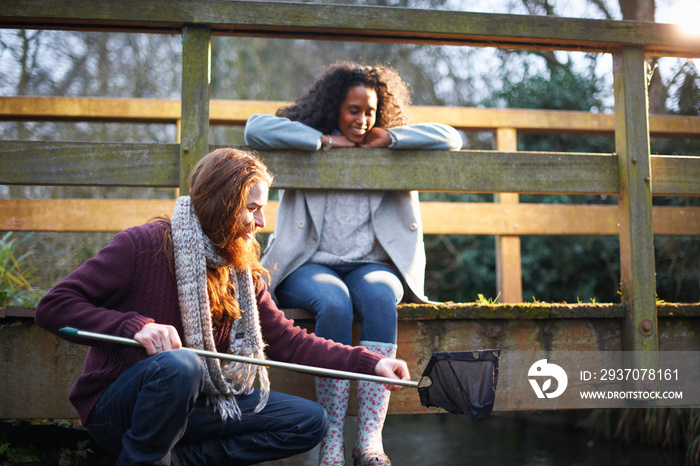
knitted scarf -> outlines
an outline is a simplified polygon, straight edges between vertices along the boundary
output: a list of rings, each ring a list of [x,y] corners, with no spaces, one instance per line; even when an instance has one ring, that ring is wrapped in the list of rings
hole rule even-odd
[[[213,335],[206,276],[207,266],[220,268],[229,266],[216,250],[211,241],[204,233],[189,196],[182,196],[177,199],[171,222],[175,270],[180,308],[186,346],[209,351],[217,351]],[[208,397],[208,403],[213,405],[223,418],[240,419],[241,415],[235,395],[252,393],[257,375],[260,386],[260,400],[254,412],[260,412],[266,405],[269,393],[269,381],[266,367],[256,365],[202,357],[205,366],[204,391]],[[250,270],[244,271],[229,267],[230,277],[241,312],[241,318],[233,321],[229,338],[229,353],[241,356],[264,359],[264,344],[262,339],[254,286]]]

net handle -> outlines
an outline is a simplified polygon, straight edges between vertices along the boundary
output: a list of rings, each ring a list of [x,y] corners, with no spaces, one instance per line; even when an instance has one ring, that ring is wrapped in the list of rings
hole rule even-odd
[[[190,348],[182,348],[182,350],[191,351],[200,356],[204,357],[265,366],[278,368],[333,378],[356,380],[361,380],[380,383],[414,388],[418,388],[418,382],[357,373],[282,362],[264,359],[259,359],[229,354]],[[142,347],[141,343],[132,339],[85,331],[70,327],[64,327],[58,331],[64,335],[71,337],[79,337],[131,346]]]

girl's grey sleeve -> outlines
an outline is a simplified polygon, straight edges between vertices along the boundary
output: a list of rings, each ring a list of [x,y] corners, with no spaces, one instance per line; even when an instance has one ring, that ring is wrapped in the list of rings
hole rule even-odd
[[[263,114],[254,114],[246,122],[244,133],[245,141],[248,146],[261,150],[282,149],[296,149],[312,151],[318,151],[321,147],[321,132],[302,123],[290,120],[286,118]]]
[[[388,129],[395,142],[391,147],[393,149],[424,149],[447,150],[459,150],[462,146],[462,140],[459,132],[450,126],[439,123],[422,123],[391,128]]]

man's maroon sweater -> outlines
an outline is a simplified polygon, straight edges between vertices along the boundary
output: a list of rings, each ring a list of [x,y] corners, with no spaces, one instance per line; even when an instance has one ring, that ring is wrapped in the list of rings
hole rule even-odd
[[[41,301],[36,309],[35,320],[38,325],[57,335],[62,327],[74,327],[82,330],[129,338],[133,338],[137,331],[149,322],[173,325],[184,342],[176,284],[170,273],[166,255],[162,247],[165,230],[162,223],[153,223],[129,229],[116,235],[111,243],[56,285]],[[381,357],[361,347],[349,347],[316,336],[296,326],[276,306],[263,279],[256,282],[257,302],[263,339],[267,345],[265,352],[270,359],[339,370],[373,374],[376,364]],[[90,345],[82,374],[70,390],[69,397],[84,424],[102,394],[127,368],[148,357],[145,349],[70,337],[73,342]],[[222,326],[214,336],[219,352],[227,351],[229,326]]]

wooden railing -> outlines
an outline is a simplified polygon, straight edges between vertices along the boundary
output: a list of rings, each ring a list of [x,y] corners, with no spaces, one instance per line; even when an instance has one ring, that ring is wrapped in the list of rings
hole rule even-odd
[[[698,235],[698,209],[652,207],[652,196],[700,196],[700,157],[650,155],[651,134],[698,137],[698,119],[648,115],[645,59],[649,56],[700,57],[700,39],[682,33],[679,27],[663,24],[411,9],[263,2],[181,0],[176,9],[166,0],[95,0],[87,2],[54,1],[49,9],[43,0],[5,0],[0,3],[0,27],[11,28],[138,32],[182,35],[182,92],[180,101],[152,101],[121,99],[2,98],[0,108],[3,119],[110,119],[179,122],[179,141],[165,144],[4,141],[0,144],[0,184],[185,187],[187,175],[198,159],[212,149],[207,141],[211,124],[242,124],[251,112],[273,113],[280,103],[209,101],[210,40],[213,35],[393,42],[612,53],[615,107],[613,116],[528,110],[440,109],[412,108],[416,120],[441,121],[462,129],[493,131],[497,137],[496,151],[393,151],[381,149],[342,149],[322,154],[292,151],[261,152],[278,188],[403,190],[498,193],[499,204],[423,204],[425,233],[499,234],[500,286],[505,300],[517,300],[520,274],[505,273],[519,262],[518,236],[530,234],[612,234],[620,237],[622,303],[574,306],[504,307],[486,309],[450,304],[429,308],[407,306],[400,311],[399,352],[416,370],[433,350],[450,350],[455,340],[508,350],[528,345],[532,349],[635,350],[652,355],[659,349],[659,334],[667,331],[662,347],[697,350],[696,331],[679,340],[677,326],[698,317],[697,308],[682,313],[672,310],[659,314],[655,297],[654,234]],[[2,229],[115,230],[143,222],[157,210],[171,208],[169,201],[45,200],[3,200],[0,220]],[[48,341],[29,323],[0,327],[4,343],[9,341],[5,358],[33,357],[29,364],[11,366],[12,378],[30,377],[49,382],[47,375],[21,372],[69,358],[78,371],[83,357],[64,342]],[[566,133],[615,134],[614,154],[522,152],[515,149],[517,132],[545,132],[554,127]],[[618,195],[618,206],[565,206],[518,204],[518,193],[607,194]],[[67,383],[64,378],[42,387],[29,403],[37,403],[52,387]],[[64,410],[46,414],[54,404],[36,410],[46,417],[63,417]],[[392,397],[393,410],[411,411],[401,405],[407,398]],[[0,391],[11,395],[12,383],[3,380]],[[46,209],[62,212],[49,224]],[[144,213],[120,219],[124,209]],[[91,215],[80,218],[87,207]]]
[[[497,194],[496,204],[423,202],[421,206],[425,234],[497,235],[497,291],[500,302],[513,303],[522,302],[520,235],[619,235],[618,207],[610,205],[519,204],[517,192]],[[165,200],[35,199],[0,200],[0,230],[59,231],[118,231],[142,223],[159,214],[171,212],[174,202]],[[517,151],[516,138],[519,133],[614,135],[614,115],[583,112],[507,109],[412,107],[410,113],[416,122],[439,121],[468,132],[490,132],[494,134],[496,148],[500,151]],[[173,100],[39,97],[0,97],[0,120],[31,121],[80,121],[84,122],[165,123],[177,125],[179,131],[181,102]],[[211,125],[242,126],[252,113],[272,113],[289,102],[211,100],[209,120]],[[700,235],[700,208],[682,207],[653,207],[654,235]],[[700,137],[700,117],[651,115],[649,120],[651,137]],[[268,233],[274,230],[277,202],[271,202],[267,208],[268,225],[261,231]],[[693,191],[691,186],[676,186],[679,191]]]

